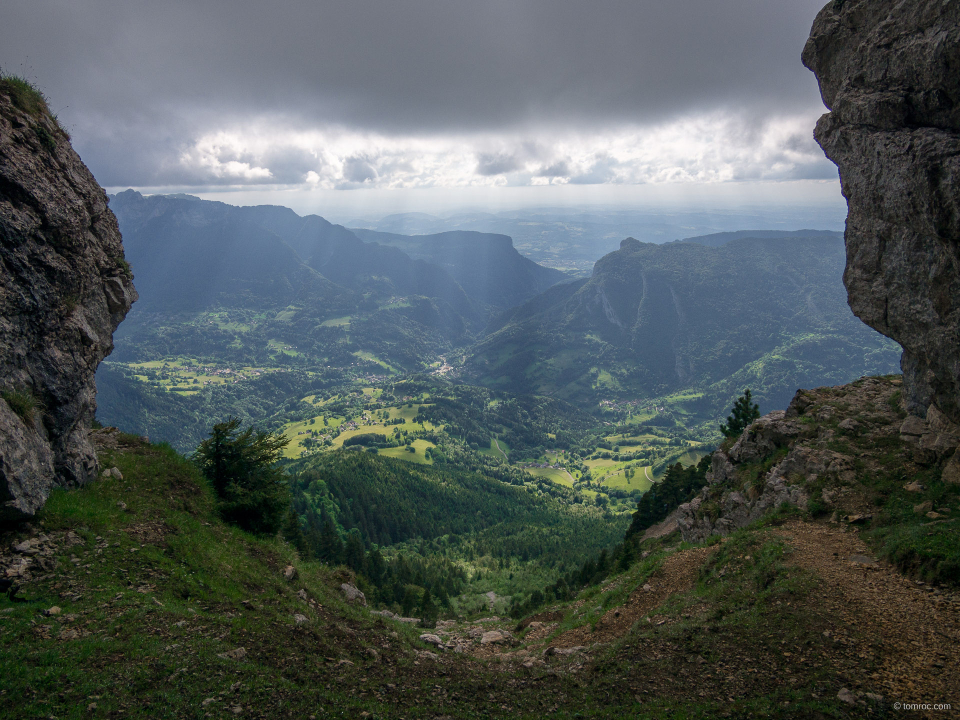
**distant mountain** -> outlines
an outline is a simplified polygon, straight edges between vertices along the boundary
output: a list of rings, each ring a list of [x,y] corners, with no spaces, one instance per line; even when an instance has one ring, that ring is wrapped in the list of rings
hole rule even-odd
[[[189,196],[143,196],[132,189],[112,197],[110,206],[119,220],[127,259],[134,271],[141,298],[136,307],[136,312],[195,312],[217,306],[277,308],[308,298],[314,303],[321,302],[339,311],[354,306],[358,299],[353,293],[336,285],[304,264],[292,247],[274,233],[258,225],[246,221],[235,207],[218,202],[203,201]]]
[[[131,190],[115,196],[110,207],[117,213],[130,263],[143,290],[141,309],[168,311],[198,311],[219,306],[258,308],[284,307],[297,302],[322,317],[353,310],[365,293],[381,297],[414,295],[435,298],[447,304],[470,324],[478,325],[482,319],[476,305],[444,268],[411,258],[398,249],[363,242],[343,226],[334,225],[316,215],[301,217],[289,209],[275,206],[239,207],[182,196],[143,196]]]
[[[363,240],[399,248],[411,256],[444,268],[453,276],[470,297],[485,306],[502,310],[514,306],[567,279],[568,275],[558,270],[542,266],[523,256],[514,248],[512,239],[506,235],[468,231],[454,231],[428,235],[408,236],[354,228],[354,233]]]
[[[787,238],[805,238],[818,237],[843,239],[843,232],[816,230],[778,231],[770,230],[766,231],[760,230],[742,230],[744,231],[723,232],[686,238],[674,242],[695,243],[712,247],[719,247],[731,241],[750,238],[764,239]]]
[[[349,309],[364,297],[386,298],[414,296],[432,298],[477,330],[490,317],[516,305],[566,278],[563,272],[540,266],[519,254],[508,236],[462,231],[419,237],[409,237],[361,230],[358,235],[317,215],[300,216],[288,208],[276,206],[237,207],[183,195],[145,197],[131,189],[113,197],[111,207],[118,216],[128,253],[142,293],[141,310],[200,311],[217,305],[236,307],[282,307],[312,296],[338,312]],[[306,301],[314,310],[318,303]]]
[[[462,212],[441,217],[420,213],[402,213],[380,218],[355,218],[344,224],[348,227],[366,229],[409,236],[429,235],[454,230],[468,230],[506,235],[512,238],[514,247],[526,257],[544,266],[560,269],[578,277],[589,275],[595,262],[604,255],[616,250],[624,237],[632,236],[644,242],[660,243],[742,229],[774,227],[790,230],[806,227],[842,228],[846,213],[845,204],[836,207],[815,209],[808,207],[769,206],[732,211],[687,210],[676,208],[657,210],[640,207],[605,207],[587,206],[535,207],[495,212]]]
[[[858,321],[848,309],[841,279],[845,260],[843,242],[833,234],[789,234],[778,237],[733,239],[715,248],[691,242],[654,245],[627,238],[619,249],[597,262],[591,279],[558,286],[503,315],[489,326],[490,334],[475,347],[468,364],[468,378],[500,389],[546,393],[575,401],[601,396],[641,397],[695,387],[705,392],[703,402],[717,410],[748,385],[766,408],[784,407],[797,388],[846,382],[863,374],[896,372],[900,348]]]

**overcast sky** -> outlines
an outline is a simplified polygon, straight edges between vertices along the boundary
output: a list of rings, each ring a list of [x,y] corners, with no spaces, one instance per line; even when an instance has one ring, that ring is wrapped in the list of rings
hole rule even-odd
[[[120,0],[7,0],[0,29],[0,68],[36,82],[73,136],[74,145],[104,187],[233,194],[260,201],[335,202],[334,198],[405,198],[493,196],[537,197],[540,205],[562,197],[622,198],[650,196],[731,196],[731,188],[780,201],[839,202],[838,174],[812,140],[812,128],[823,109],[814,77],[799,62],[800,51],[823,0],[405,0],[324,2],[316,0],[198,0],[191,2]]]

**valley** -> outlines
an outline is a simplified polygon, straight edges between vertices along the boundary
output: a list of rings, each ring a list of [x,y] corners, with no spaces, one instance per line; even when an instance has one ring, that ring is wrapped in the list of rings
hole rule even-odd
[[[518,255],[509,236],[459,231],[415,236],[345,229],[315,216],[302,218],[282,208],[238,208],[185,197],[144,197],[130,191],[112,200],[145,301],[134,309],[115,337],[116,350],[98,371],[99,420],[191,453],[216,424],[232,416],[285,439],[282,456],[307,554],[350,567],[372,603],[403,615],[414,611],[427,595],[437,599],[443,616],[525,613],[559,590],[592,579],[590,564],[620,540],[643,496],[683,469],[703,480],[697,464],[720,443],[719,422],[742,387],[751,387],[764,407],[786,401],[798,385],[836,382],[895,368],[895,347],[857,327],[841,297],[842,242],[832,233],[734,233],[657,246],[628,239],[597,263],[590,278],[577,280]],[[219,268],[214,278],[180,274],[179,247],[185,241]],[[391,573],[412,562],[420,574],[396,585]],[[370,514],[389,498],[394,518],[386,525]],[[499,503],[500,487],[518,494],[509,513]],[[762,290],[772,270],[778,289]],[[448,513],[426,521],[441,506]]]
[[[125,9],[88,18],[18,5],[0,27],[0,608],[0,718],[345,718],[409,720],[576,718],[854,720],[955,714],[960,677],[960,299],[955,48],[960,47],[958,3],[829,2],[816,17],[801,57],[817,83],[796,65],[803,3],[759,8],[654,6],[452,5],[444,8],[280,5],[258,8]],[[8,72],[29,50],[60,88],[54,105],[31,79]],[[810,137],[817,88],[827,109]]]

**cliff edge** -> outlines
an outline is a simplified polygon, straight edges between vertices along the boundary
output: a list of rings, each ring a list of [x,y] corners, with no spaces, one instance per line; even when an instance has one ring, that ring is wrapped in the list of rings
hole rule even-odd
[[[66,134],[48,110],[42,96],[21,80],[0,78],[0,398],[0,521],[33,515],[55,486],[81,484],[97,476],[97,456],[87,434],[95,413],[95,372],[98,365],[113,349],[112,334],[137,297],[115,217],[108,207],[106,194],[72,148]]]
[[[960,4],[945,0],[833,0],[818,14],[802,55],[803,63],[816,74],[824,104],[831,110],[818,121],[814,136],[828,157],[838,165],[848,212],[845,237],[848,260],[844,279],[852,311],[867,324],[901,344],[906,406],[910,414],[925,418],[931,403],[954,423],[960,423],[960,199]]]

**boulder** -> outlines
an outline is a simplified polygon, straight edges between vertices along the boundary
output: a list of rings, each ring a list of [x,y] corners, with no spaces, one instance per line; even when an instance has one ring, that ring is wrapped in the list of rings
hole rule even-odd
[[[955,451],[945,466],[943,470],[941,478],[944,483],[953,484],[960,484],[960,451]]]
[[[437,647],[442,647],[445,643],[438,635],[425,633],[419,636],[419,639],[423,642],[433,645]]]
[[[239,661],[246,657],[247,653],[246,649],[243,647],[239,647],[232,650],[221,653],[217,656],[226,659],[230,659]]]
[[[484,645],[488,644],[501,643],[507,641],[509,637],[499,630],[490,630],[482,634],[480,638],[480,643]]]
[[[113,350],[112,334],[137,297],[115,216],[110,211],[106,194],[72,148],[67,136],[42,102],[30,104],[0,80],[0,399],[0,520],[20,520],[32,515],[42,506],[53,487],[80,485],[98,477],[98,461],[88,433],[96,411],[96,366]]]
[[[355,585],[348,583],[342,583],[340,588],[347,601],[352,604],[358,604],[364,606],[368,605],[367,604],[364,593],[358,589]]]
[[[798,421],[787,417],[786,411],[775,411],[768,414],[751,424],[741,435],[728,453],[729,459],[736,463],[757,462],[773,453],[777,449],[788,445],[803,434],[804,430],[802,425]],[[716,467],[712,468],[716,476]]]

